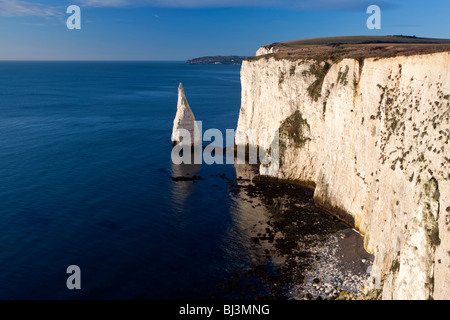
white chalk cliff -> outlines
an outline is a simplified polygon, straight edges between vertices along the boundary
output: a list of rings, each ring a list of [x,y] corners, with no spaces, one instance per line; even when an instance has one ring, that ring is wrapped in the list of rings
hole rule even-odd
[[[450,299],[450,155],[449,148],[450,126],[450,52],[404,56],[359,59],[345,58],[339,61],[318,61],[312,58],[292,59],[268,55],[244,61],[241,69],[242,99],[236,137],[236,145],[258,145],[270,152],[269,147],[278,129],[280,139],[280,170],[259,169],[262,174],[306,183],[315,188],[314,200],[316,204],[344,218],[365,236],[365,248],[375,256],[373,275],[381,288],[383,299]],[[269,133],[266,137],[255,135],[249,138],[245,133],[257,129],[266,129]],[[260,54],[270,53],[269,49],[262,48]]]
[[[178,88],[178,93],[177,110],[174,121],[172,134],[171,139],[173,144],[177,146],[177,144],[190,146],[199,145],[201,141],[199,129],[195,121],[195,118],[186,98],[184,89],[181,82]],[[186,132],[190,133],[187,140],[185,136]]]

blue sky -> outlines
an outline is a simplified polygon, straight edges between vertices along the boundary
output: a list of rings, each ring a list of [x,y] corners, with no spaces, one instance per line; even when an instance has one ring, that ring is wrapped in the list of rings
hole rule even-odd
[[[450,1],[387,0],[381,1],[351,0],[178,0],[45,0],[27,1],[0,0],[0,60],[182,60],[209,55],[253,55],[260,46],[274,42],[315,37],[351,35],[385,35],[400,34],[439,38],[450,38]],[[81,30],[68,30],[66,26],[67,15],[66,10],[71,3],[81,7]],[[368,15],[365,8],[376,3],[381,9],[381,30],[370,30],[365,26]]]

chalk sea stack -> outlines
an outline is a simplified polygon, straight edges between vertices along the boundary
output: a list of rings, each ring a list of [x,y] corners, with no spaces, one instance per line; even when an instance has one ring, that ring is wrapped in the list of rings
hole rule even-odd
[[[182,83],[180,83],[178,89],[178,93],[177,112],[174,121],[173,130],[171,139],[174,146],[178,144],[191,146],[195,146],[201,144],[199,130],[197,124],[196,124],[194,115],[187,101]],[[189,139],[185,135],[186,131],[190,133]]]

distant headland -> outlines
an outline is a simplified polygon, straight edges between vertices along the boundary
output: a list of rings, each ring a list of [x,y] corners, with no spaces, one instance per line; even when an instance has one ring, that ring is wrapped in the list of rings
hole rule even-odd
[[[242,61],[246,59],[250,58],[250,56],[204,56],[206,57],[202,57],[189,60],[186,61],[186,64],[215,64],[234,65],[238,65],[242,64]]]

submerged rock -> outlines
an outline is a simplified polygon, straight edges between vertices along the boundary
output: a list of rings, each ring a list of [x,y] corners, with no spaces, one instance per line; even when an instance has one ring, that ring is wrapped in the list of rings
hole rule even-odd
[[[180,82],[178,89],[178,93],[177,112],[175,117],[174,122],[171,140],[173,145],[181,144],[182,145],[193,146],[201,144],[200,136],[200,132],[198,127],[195,121],[194,115],[189,105],[185,95],[184,88]]]

